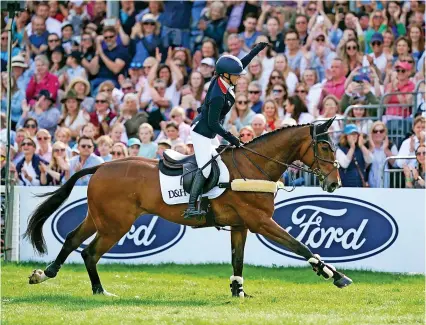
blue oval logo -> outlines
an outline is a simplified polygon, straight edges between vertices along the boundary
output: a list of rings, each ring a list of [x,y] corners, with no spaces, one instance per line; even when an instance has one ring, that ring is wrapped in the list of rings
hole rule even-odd
[[[182,238],[185,232],[185,226],[173,223],[154,215],[144,215],[142,218],[138,218],[132,226],[129,232],[124,235],[116,245],[109,251],[102,256],[102,258],[113,259],[124,259],[137,258],[157,254],[168,249],[178,243]],[[68,233],[77,227],[85,218],[87,211],[87,198],[84,198],[67,205],[57,212],[54,216],[52,222],[52,231],[56,239],[63,244]],[[82,243],[76,251],[81,252],[90,243],[94,236]]]
[[[389,248],[394,242],[398,235],[398,226],[393,217],[383,209],[368,202],[343,196],[329,195],[314,195],[294,198],[276,203],[273,219],[282,227],[286,229],[292,236],[302,242],[328,262],[346,262],[358,260],[373,256]],[[297,259],[303,260],[305,259],[291,252],[283,246],[257,234],[260,241],[269,248],[285,256]]]

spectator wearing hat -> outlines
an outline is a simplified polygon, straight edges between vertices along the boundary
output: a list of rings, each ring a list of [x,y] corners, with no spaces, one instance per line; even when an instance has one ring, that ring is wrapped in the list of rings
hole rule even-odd
[[[156,154],[156,158],[159,159],[163,159],[163,154],[165,150],[173,148],[172,147],[170,140],[166,139],[165,139],[158,141],[158,145]]]
[[[16,129],[16,125],[19,119],[22,114],[22,102],[25,98],[25,92],[23,89],[19,89],[15,79],[12,75],[11,86],[12,84],[11,91],[11,121],[12,129],[14,130]],[[1,111],[5,113],[7,112],[7,94],[6,89],[8,89],[8,72],[1,72]]]
[[[343,187],[365,187],[368,182],[366,171],[367,166],[373,161],[372,153],[366,148],[364,138],[359,133],[356,125],[352,124],[347,124],[344,129],[344,134],[341,136],[338,148],[336,152],[336,157],[340,165],[339,172],[342,182]]]
[[[87,79],[87,75],[85,70],[81,65],[81,63],[82,53],[78,51],[72,51],[67,57],[66,62],[68,69],[66,70],[67,74],[66,73],[68,81],[78,77],[85,79]]]
[[[43,1],[42,1],[37,4],[35,11],[36,16],[43,18],[45,21],[46,28],[49,33],[56,33],[60,38],[61,36],[61,23],[57,20],[49,16],[49,14],[50,8],[48,3]],[[31,22],[26,28],[27,36],[31,36],[33,32],[33,27]]]
[[[72,52],[72,39],[74,34],[74,30],[73,26],[70,21],[65,20],[62,24],[61,26],[62,38],[61,43],[62,41],[62,46],[67,54]]]
[[[139,154],[141,143],[139,139],[137,138],[130,138],[128,141],[128,149],[129,157],[137,157]]]
[[[139,140],[140,139],[141,143],[140,150],[138,156],[144,157],[147,158],[152,159],[156,158],[158,145],[156,144],[158,143],[153,142],[154,135],[154,131],[152,126],[148,123],[144,123],[139,126],[138,135]]]
[[[92,80],[92,92],[96,92],[98,87],[103,81],[110,80],[114,83],[116,87],[119,87],[118,80],[118,76],[125,71],[126,64],[129,60],[128,50],[122,45],[117,45],[117,33],[115,27],[111,26],[104,27],[102,37],[97,37],[96,42],[96,52],[97,54],[94,59],[95,69],[93,72],[95,72],[96,78]],[[102,48],[102,38],[106,44],[106,49]]]
[[[49,61],[45,55],[38,55],[35,59],[35,67],[36,67],[34,75],[31,77],[30,81],[26,90],[26,98],[30,105],[34,104],[35,101],[39,94],[41,90],[47,90],[51,99],[52,99],[55,103],[59,87],[59,81],[57,77],[51,73],[49,73]]]
[[[71,132],[71,138],[75,141],[79,135],[82,127],[89,121],[89,116],[81,107],[81,98],[79,98],[74,90],[70,89],[66,94],[64,98],[62,98],[61,103],[63,103],[62,114],[58,123],[61,127],[67,127]]]
[[[155,17],[151,14],[147,14],[142,17],[142,21],[135,24],[131,31],[130,51],[133,57],[133,61],[137,61],[144,62],[147,57],[154,56],[156,52],[156,48],[160,47],[161,41],[159,34],[159,25],[157,22]]]
[[[36,55],[41,54],[48,49],[48,39],[49,33],[46,29],[45,21],[42,17],[34,16],[32,20],[33,27],[33,31],[32,35],[28,37],[31,52],[33,57]]]
[[[94,110],[94,106],[95,102],[94,98],[90,96],[90,84],[86,79],[79,77],[75,77],[71,79],[71,80],[66,91],[68,92],[70,89],[74,90],[77,96],[81,100],[81,108],[85,111],[89,113],[93,112]]]
[[[214,74],[215,68],[215,62],[213,58],[209,57],[201,59],[200,68],[199,66],[198,70],[202,75],[204,79],[204,83],[205,87],[209,87],[207,85],[211,80]]]
[[[94,154],[94,142],[92,138],[85,136],[81,136],[78,141],[77,148],[80,155],[71,158],[70,163],[70,173],[63,178],[62,183],[64,183],[72,176],[77,172],[83,169],[96,166],[102,164],[104,161],[99,157]],[[75,185],[80,186],[87,186],[90,180],[91,175],[87,175],[78,179]]]
[[[58,109],[54,105],[54,100],[49,91],[43,88],[39,93],[36,102],[35,100],[34,108],[30,110],[30,105],[24,99],[22,106],[23,113],[18,123],[19,126],[23,126],[28,117],[31,117],[37,120],[38,126],[40,128],[47,129],[52,136],[53,136],[58,124],[60,113]]]
[[[39,186],[41,173],[40,166],[41,163],[48,164],[47,162],[43,160],[40,156],[36,154],[36,144],[32,138],[27,137],[21,142],[22,149],[24,156],[16,165],[16,169],[18,176],[19,181],[19,185],[24,186]]]
[[[370,44],[373,51],[369,54],[364,56],[363,61],[363,66],[373,65],[377,67],[383,75],[385,72],[387,63],[387,59],[385,54],[383,51],[383,44],[384,42],[383,35],[377,32],[372,35]]]
[[[409,79],[412,67],[411,63],[398,61],[395,66],[395,70],[389,75],[390,79],[389,82],[385,88],[385,93],[402,92],[413,92],[415,88],[415,84]],[[387,108],[385,114],[389,120],[396,116],[397,118],[406,117],[410,116],[410,107],[404,107],[392,106]],[[384,102],[386,104],[412,104],[413,99],[413,95],[409,94],[399,94],[385,97]]]
[[[25,57],[20,54],[13,57],[12,58],[12,73],[16,81],[18,88],[25,91],[27,87],[34,72],[32,69],[28,69],[28,65],[26,61]]]

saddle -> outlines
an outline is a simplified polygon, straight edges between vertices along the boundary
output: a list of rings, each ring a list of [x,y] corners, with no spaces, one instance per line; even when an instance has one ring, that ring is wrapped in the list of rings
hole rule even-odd
[[[189,193],[190,191],[195,174],[199,167],[196,162],[195,155],[184,155],[172,150],[166,150],[163,154],[163,159],[159,163],[159,168],[162,173],[168,176],[181,176],[181,183],[185,192]],[[211,164],[211,173],[206,181],[203,190],[203,194],[209,191],[218,185],[219,178],[220,174],[220,170],[217,161],[213,160]]]

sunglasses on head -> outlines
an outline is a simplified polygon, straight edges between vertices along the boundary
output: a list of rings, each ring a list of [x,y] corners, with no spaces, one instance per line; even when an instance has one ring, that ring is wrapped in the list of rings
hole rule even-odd
[[[113,152],[112,150],[111,155],[116,156],[121,156],[124,154],[122,152],[114,151]]]
[[[81,148],[86,149],[86,148],[90,149],[94,146],[87,144],[84,144],[80,145]]]
[[[27,128],[35,129],[38,127],[34,124],[28,124],[23,127]]]
[[[381,133],[379,134],[381,134],[385,132],[385,130],[383,129],[378,129],[371,131],[375,134]]]
[[[104,100],[96,100],[95,103],[105,103],[108,101]]]
[[[46,136],[44,137],[40,137],[42,136],[38,137],[37,138],[38,141],[44,140],[46,141],[50,138]]]
[[[248,91],[249,94],[258,94],[261,92],[259,91]]]
[[[236,103],[241,104],[246,104],[249,102],[247,101],[239,101]]]
[[[33,146],[33,143],[29,142],[22,142],[21,146]]]
[[[65,148],[61,148],[59,149],[53,149],[53,152],[65,152]]]
[[[426,156],[426,152],[425,151],[421,151],[421,153],[419,150],[417,153],[416,151],[416,156],[420,156],[421,155]]]
[[[399,73],[404,73],[408,70],[400,69],[396,69],[396,72]]]

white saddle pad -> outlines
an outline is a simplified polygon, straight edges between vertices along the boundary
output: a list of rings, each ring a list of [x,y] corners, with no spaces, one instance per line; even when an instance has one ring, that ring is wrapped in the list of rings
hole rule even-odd
[[[181,180],[181,175],[177,176],[172,176],[164,175],[160,170],[159,174],[160,178],[160,184],[162,196],[164,202],[169,205],[182,204],[188,203],[189,199],[189,194],[184,191],[183,187],[180,182]],[[230,177],[228,169],[219,156],[216,159],[220,170],[219,183],[224,183],[229,182]],[[227,189],[216,186],[208,192],[203,194],[203,197],[208,197],[209,199],[213,199],[218,197]]]

